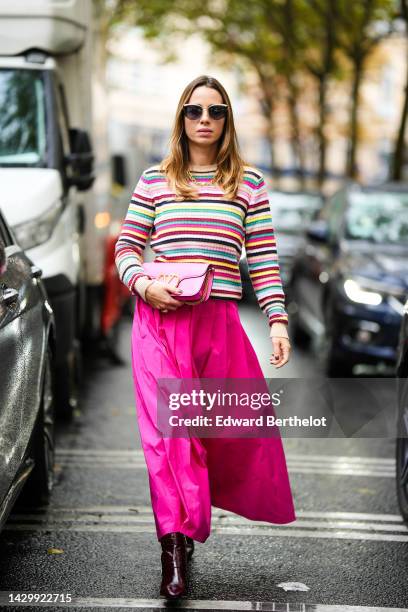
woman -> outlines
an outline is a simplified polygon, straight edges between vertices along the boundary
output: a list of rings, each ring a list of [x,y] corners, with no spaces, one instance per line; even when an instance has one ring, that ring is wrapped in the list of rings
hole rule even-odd
[[[238,302],[242,294],[239,262],[243,242],[246,249],[249,272],[260,307],[268,318],[273,347],[271,361],[278,369],[288,361],[290,349],[287,328],[288,323],[266,188],[261,172],[245,163],[239,154],[231,104],[226,91],[217,79],[202,75],[187,85],[179,101],[168,155],[161,164],[145,169],[136,187],[116,245],[116,263],[121,280],[137,296],[132,331],[132,363],[139,429],[148,470],[151,498],[158,540],[161,544],[162,578],[160,594],[170,599],[179,597],[187,591],[186,565],[194,550],[194,540],[204,543],[210,534],[211,504],[254,520],[285,524],[296,520],[281,438],[160,438],[156,424],[156,386],[159,378],[264,378],[258,359],[239,319]],[[190,306],[177,299],[178,289],[167,283],[151,279],[142,271],[143,252],[151,231],[151,248],[157,253],[154,261],[205,262],[215,265],[215,274],[209,300]]]

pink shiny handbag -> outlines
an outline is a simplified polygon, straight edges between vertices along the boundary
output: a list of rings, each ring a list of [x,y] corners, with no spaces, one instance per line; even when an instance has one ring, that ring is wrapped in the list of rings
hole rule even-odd
[[[142,264],[144,272],[152,279],[169,283],[183,290],[182,294],[173,296],[178,300],[183,301],[191,305],[198,304],[205,301],[209,298],[213,281],[215,269],[213,265],[205,263],[169,262],[146,262]]]

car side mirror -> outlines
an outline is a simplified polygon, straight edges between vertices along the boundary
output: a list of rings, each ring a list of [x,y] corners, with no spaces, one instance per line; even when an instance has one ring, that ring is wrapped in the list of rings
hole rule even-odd
[[[70,128],[69,132],[70,148],[71,152],[66,158],[66,162],[71,166],[72,174],[68,179],[70,185],[76,186],[79,191],[88,190],[92,185],[95,179],[93,174],[94,166],[94,159],[93,150],[90,137],[87,131],[74,128]]]
[[[0,241],[0,276],[4,274],[6,270],[7,266],[7,260],[5,248],[4,244]]]
[[[328,226],[327,222],[321,219],[320,220],[316,220],[310,223],[306,230],[306,236],[311,240],[322,243],[327,243],[329,239],[329,235]]]

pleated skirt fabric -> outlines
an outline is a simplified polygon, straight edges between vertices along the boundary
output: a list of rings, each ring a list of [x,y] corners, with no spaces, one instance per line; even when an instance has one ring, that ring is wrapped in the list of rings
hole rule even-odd
[[[212,298],[198,305],[185,304],[174,311],[163,313],[149,305],[137,294],[131,336],[132,367],[139,432],[148,472],[151,501],[158,539],[170,532],[179,531],[199,542],[205,542],[211,532],[211,506],[220,508],[250,519],[280,524],[296,521],[294,506],[281,437],[263,438],[170,438],[162,437],[157,426],[157,385],[160,378],[264,378],[256,353],[240,321],[237,301]]]

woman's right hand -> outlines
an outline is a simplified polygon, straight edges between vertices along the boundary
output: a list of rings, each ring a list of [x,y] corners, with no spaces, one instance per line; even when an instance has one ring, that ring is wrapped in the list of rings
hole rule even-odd
[[[175,310],[185,303],[172,297],[172,294],[181,294],[182,290],[168,283],[155,280],[154,282],[147,286],[145,293],[146,302],[147,302],[153,307],[165,312],[171,310]]]

